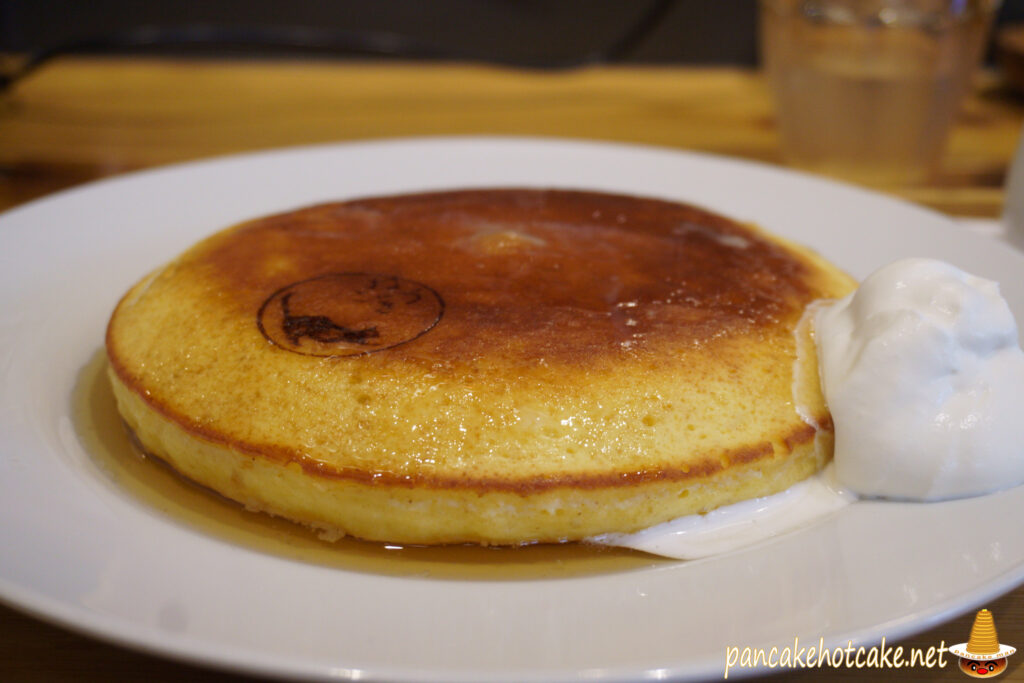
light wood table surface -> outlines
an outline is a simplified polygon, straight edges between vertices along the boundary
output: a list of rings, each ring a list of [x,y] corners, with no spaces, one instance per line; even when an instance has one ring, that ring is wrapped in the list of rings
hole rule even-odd
[[[730,68],[606,67],[560,72],[532,72],[463,65],[419,65],[371,62],[233,61],[106,58],[66,58],[48,64],[0,96],[0,210],[96,178],[174,162],[289,145],[415,135],[502,134],[569,137],[632,142],[704,151],[775,163],[780,157],[772,108],[764,82],[754,71]],[[956,216],[998,217],[1002,209],[1004,177],[1024,119],[1024,103],[1008,95],[991,74],[981,77],[956,126],[939,176],[926,186],[880,189]],[[246,679],[121,649],[49,625],[0,606],[0,681],[229,681]],[[851,669],[805,671],[792,677],[805,681],[872,680],[968,681],[952,664],[941,670],[862,671]],[[991,603],[1001,640],[1024,651],[1024,591],[1023,587]],[[908,647],[965,641],[974,614],[969,614],[901,643]],[[1024,666],[1010,658],[1010,671],[999,679],[1024,681]]]

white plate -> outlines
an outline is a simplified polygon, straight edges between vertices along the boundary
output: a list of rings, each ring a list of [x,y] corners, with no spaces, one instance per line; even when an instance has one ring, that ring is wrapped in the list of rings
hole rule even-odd
[[[110,486],[73,428],[70,397],[78,374],[101,345],[107,318],[118,296],[136,280],[204,235],[246,218],[316,202],[370,194],[472,186],[578,187],[648,195],[692,202],[762,226],[813,247],[858,277],[899,256],[920,255],[941,258],[1000,282],[1019,320],[1024,320],[1024,258],[997,242],[971,235],[940,215],[878,195],[761,165],[660,149],[553,140],[457,138],[388,141],[277,151],[166,168],[88,185],[10,211],[0,222],[0,597],[36,614],[120,643],[216,665],[278,675],[405,681],[489,679],[507,681],[721,677],[726,647],[814,642],[891,640],[928,628],[1014,587],[1024,579],[1024,488],[970,500],[928,505],[860,502],[808,529],[726,556],[629,572],[547,580],[461,581],[381,576],[297,562],[228,544],[176,524]]]

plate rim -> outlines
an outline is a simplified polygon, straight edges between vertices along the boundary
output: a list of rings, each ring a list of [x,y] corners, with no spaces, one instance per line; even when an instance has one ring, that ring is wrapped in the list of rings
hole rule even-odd
[[[13,217],[37,210],[42,205],[63,201],[80,193],[91,193],[99,187],[156,178],[165,173],[188,173],[197,168],[290,154],[342,152],[353,149],[428,143],[543,145],[558,144],[620,152],[643,150],[671,156],[684,156],[696,161],[707,160],[751,167],[791,177],[798,181],[818,183],[854,191],[876,201],[881,200],[918,211],[934,220],[955,227],[953,220],[937,211],[894,197],[759,161],[652,145],[556,137],[518,136],[439,135],[375,139],[275,148],[180,162],[100,179],[37,198],[0,213],[0,233]],[[47,622],[123,647],[223,670],[282,677],[345,679],[344,672],[336,671],[326,676],[319,666],[297,669],[294,662],[247,665],[246,659],[223,658],[207,652],[197,653],[190,638],[163,635],[163,642],[136,637],[117,626],[124,620],[92,612],[80,605],[68,605],[15,584],[0,575],[0,602]],[[908,616],[858,631],[856,639],[869,644],[882,626],[887,639],[892,632],[900,639],[934,627],[1024,583],[1023,563],[1000,575],[1001,581],[992,581],[968,594],[937,603],[912,618]],[[348,677],[406,681],[477,680],[482,672],[424,676],[422,671],[352,671]],[[674,681],[701,678],[721,671],[719,665],[713,673],[709,667],[658,669]],[[576,680],[578,675],[551,676],[549,671],[515,675],[515,680]],[[601,681],[635,680],[637,671],[623,671],[621,676],[607,670]],[[766,672],[751,670],[730,675],[760,675]],[[81,616],[92,616],[92,624],[84,623]]]

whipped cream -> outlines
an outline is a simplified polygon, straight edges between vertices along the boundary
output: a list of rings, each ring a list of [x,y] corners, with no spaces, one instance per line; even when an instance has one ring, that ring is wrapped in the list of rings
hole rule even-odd
[[[982,495],[1024,483],[1024,353],[1019,346],[1016,322],[996,283],[969,274],[948,263],[916,257],[891,263],[869,276],[856,291],[838,301],[813,303],[797,331],[798,353],[802,353],[803,325],[812,318],[822,389],[836,428],[834,465],[780,493],[681,518],[631,534],[605,534],[588,542],[627,547],[673,558],[696,559],[735,550],[812,524],[862,496],[927,501]],[[801,401],[803,379],[794,376],[795,409],[806,422],[815,423]]]
[[[929,501],[979,495],[1024,483],[1024,354],[1019,347],[1016,322],[996,283],[970,275],[949,264],[916,257],[895,262],[871,274],[854,293],[816,312],[815,331],[823,391],[835,424],[835,471],[840,484],[863,496]]]
[[[720,554],[755,544],[812,524],[855,500],[855,496],[837,485],[832,468],[830,464],[823,471],[776,494],[752,499],[721,507],[704,514],[689,515],[630,534],[607,534],[590,538],[587,542],[630,548],[671,558],[692,560]]]

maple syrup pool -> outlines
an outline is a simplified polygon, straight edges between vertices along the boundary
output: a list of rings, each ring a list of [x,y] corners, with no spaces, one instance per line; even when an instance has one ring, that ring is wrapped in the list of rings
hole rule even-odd
[[[456,580],[512,580],[565,578],[649,568],[676,562],[629,549],[579,543],[530,545],[519,547],[486,547],[467,545],[437,546],[400,546],[345,538],[332,542],[321,540],[313,530],[281,518],[246,510],[243,506],[184,478],[161,460],[140,451],[122,421],[106,374],[108,361],[103,350],[98,350],[79,374],[73,395],[73,417],[75,430],[86,451],[116,494],[158,513],[165,521],[246,549],[342,570],[382,574]]]

